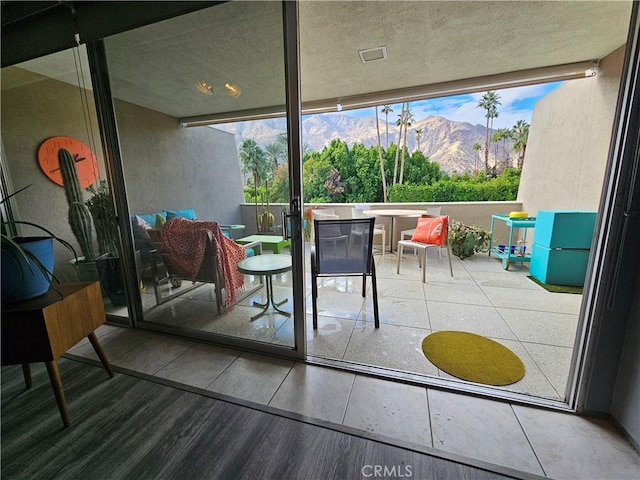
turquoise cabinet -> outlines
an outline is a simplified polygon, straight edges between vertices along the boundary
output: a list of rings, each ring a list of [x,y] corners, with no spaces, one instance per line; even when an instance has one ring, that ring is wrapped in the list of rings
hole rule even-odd
[[[596,212],[579,211],[569,210],[542,210],[537,213],[537,218],[534,243],[551,248],[590,249],[596,218]]]
[[[582,286],[584,283],[590,250],[586,249],[553,249],[534,243],[532,249],[532,254],[530,264],[530,273],[533,277],[546,284],[573,286]]]
[[[566,210],[544,210],[537,213],[535,237],[531,255],[530,270],[531,275],[543,283],[559,285],[582,286],[585,278],[597,212]]]

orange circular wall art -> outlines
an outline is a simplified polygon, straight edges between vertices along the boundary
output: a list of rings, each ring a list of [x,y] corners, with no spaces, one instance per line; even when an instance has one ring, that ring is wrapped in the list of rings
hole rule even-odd
[[[61,136],[57,136],[49,138],[42,143],[38,151],[38,160],[40,167],[45,175],[56,184],[62,186],[63,183],[58,161],[58,151],[63,148],[69,151],[76,161],[76,168],[81,188],[86,188],[92,184],[97,180],[99,172],[97,158],[88,146],[78,140],[71,137]]]

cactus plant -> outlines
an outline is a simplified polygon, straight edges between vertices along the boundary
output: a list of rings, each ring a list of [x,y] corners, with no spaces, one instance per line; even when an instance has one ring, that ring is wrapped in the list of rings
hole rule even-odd
[[[72,231],[77,240],[86,261],[94,261],[92,235],[91,214],[82,199],[82,192],[78,178],[76,168],[76,161],[69,151],[65,149],[59,149],[58,154],[59,166],[61,171],[66,198],[69,206],[68,219]]]

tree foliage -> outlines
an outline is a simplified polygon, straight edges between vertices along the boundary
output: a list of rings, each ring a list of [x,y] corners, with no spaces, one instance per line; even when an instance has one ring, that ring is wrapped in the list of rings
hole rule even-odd
[[[239,153],[241,165],[244,172],[252,175],[254,187],[259,187],[262,180],[268,179],[271,171],[269,166],[269,162],[262,149],[258,146],[254,140],[250,139],[245,139],[241,145]]]
[[[384,202],[381,172],[378,146],[366,147],[362,144],[354,144],[350,149],[345,142],[336,139],[320,152],[314,152],[306,156],[303,165],[303,178],[305,201],[312,203],[330,202],[335,203],[369,203]],[[405,147],[404,185],[420,185],[429,184],[448,177],[436,162],[432,162],[419,151],[411,153]],[[393,180],[393,171],[398,147],[393,142],[387,150],[382,149],[383,164],[387,185],[391,185]],[[339,189],[334,188],[339,177]]]
[[[386,150],[377,146],[368,147],[358,143],[350,147],[341,139],[336,139],[320,151],[305,154],[303,161],[303,180],[305,203],[385,203],[379,154],[381,153],[388,191],[388,202],[433,202],[514,200],[517,196],[520,174],[520,170],[508,168],[495,178],[488,178],[484,173],[447,175],[437,162],[432,162],[420,151],[409,152],[407,148],[401,149],[393,142]],[[240,153],[243,166],[246,172],[254,174],[259,171],[258,189],[251,185],[244,190],[247,203],[266,198],[267,192],[264,183],[259,180],[269,178],[269,202],[289,202],[289,172],[287,163],[282,163],[274,168],[273,156],[267,156],[249,139],[241,145]],[[393,185],[393,174],[395,161],[402,153],[403,149],[405,158],[403,184]]]
[[[524,120],[518,120],[514,126],[512,130],[512,138],[515,140],[514,149],[519,154],[517,162],[517,167],[522,168],[527,145],[530,126],[529,123]]]

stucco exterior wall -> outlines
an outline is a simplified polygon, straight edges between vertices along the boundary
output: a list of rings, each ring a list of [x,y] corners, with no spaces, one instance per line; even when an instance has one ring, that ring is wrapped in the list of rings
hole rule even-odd
[[[242,179],[234,135],[209,127],[181,128],[178,119],[125,102],[116,101],[116,112],[130,209],[132,213],[150,213],[162,210],[176,210],[194,207],[199,220],[213,220],[225,224],[240,223],[240,203],[244,201]]]
[[[568,82],[561,86],[539,101],[534,109],[518,195],[518,199],[523,205],[523,209],[533,215],[540,209],[567,209],[598,210],[610,143],[625,49],[624,45],[600,61],[600,70],[597,76]]]

